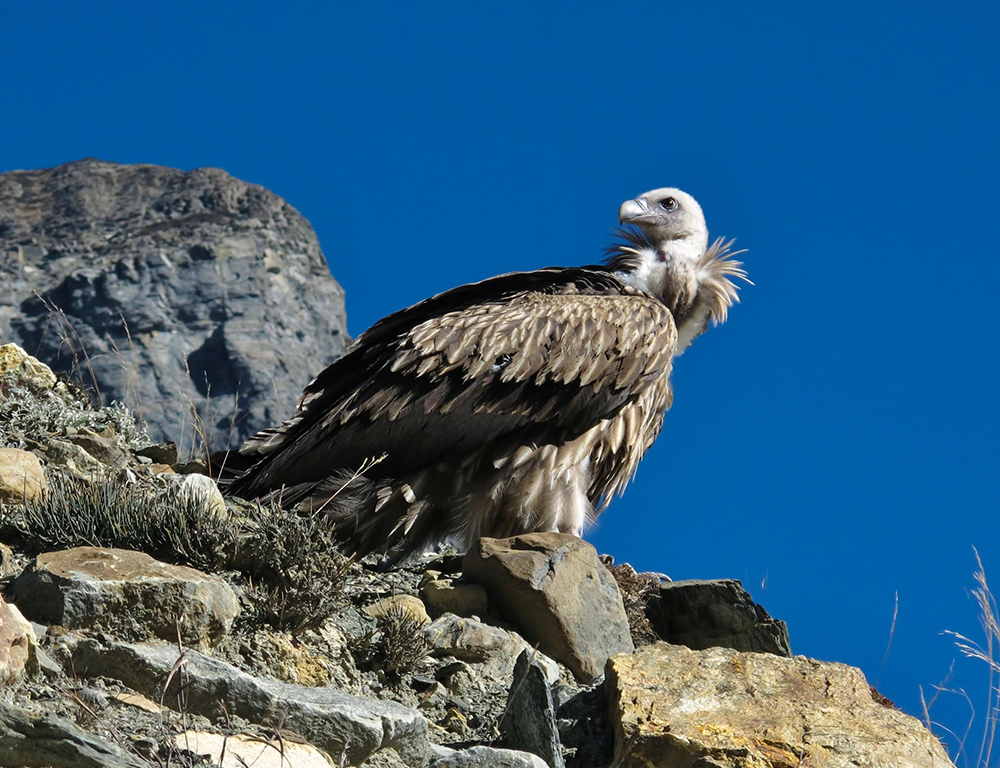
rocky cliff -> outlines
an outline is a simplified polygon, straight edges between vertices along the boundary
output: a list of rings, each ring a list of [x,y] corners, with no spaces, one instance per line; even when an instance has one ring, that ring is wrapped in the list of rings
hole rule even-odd
[[[72,768],[237,766],[415,768],[948,768],[952,765],[938,740],[914,718],[897,710],[850,667],[792,656],[786,625],[774,619],[734,580],[676,582],[601,558],[590,544],[568,534],[546,533],[477,541],[468,553],[440,552],[391,573],[337,554],[322,518],[222,498],[210,478],[189,471],[168,446],[146,446],[122,408],[94,409],[14,344],[0,349],[0,765]]]
[[[343,291],[330,274],[312,227],[293,207],[272,192],[208,167],[187,172],[151,165],[124,165],[87,159],[50,169],[0,173],[0,340],[15,341],[54,369],[74,372],[105,404],[117,399],[129,405],[145,420],[153,441],[174,440],[189,448],[196,448],[205,434],[212,449],[239,445],[246,436],[289,415],[309,378],[342,353],[347,342]]]

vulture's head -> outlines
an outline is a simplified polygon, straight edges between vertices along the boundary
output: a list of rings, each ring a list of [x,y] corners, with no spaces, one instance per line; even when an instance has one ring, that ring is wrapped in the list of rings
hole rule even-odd
[[[692,196],[678,189],[668,187],[647,192],[622,204],[619,210],[619,224],[635,226],[652,245],[676,252],[678,256],[689,253],[694,257],[700,256],[706,250],[708,243],[708,230],[701,207]]]
[[[731,258],[739,253],[730,251],[732,241],[717,239],[710,247],[707,227],[701,207],[692,196],[676,188],[659,188],[624,202],[619,209],[620,235],[623,241],[608,249],[608,263],[625,282],[661,299],[672,311],[678,330],[677,354],[681,353],[695,337],[704,331],[710,321],[720,323],[726,320],[728,310],[739,298],[733,278],[749,282],[741,263]]]

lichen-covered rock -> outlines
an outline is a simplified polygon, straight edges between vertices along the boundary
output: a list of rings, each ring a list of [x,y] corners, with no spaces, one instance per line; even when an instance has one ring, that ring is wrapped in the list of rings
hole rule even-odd
[[[839,768],[848,764],[860,768],[939,768],[953,766],[939,742],[916,719],[876,702],[861,671],[844,665],[720,648],[698,651],[662,642],[641,648],[633,654],[614,656],[608,663],[606,680],[615,731],[615,765],[624,768],[692,768],[703,765],[718,768]]]
[[[128,550],[80,547],[40,555],[32,566],[12,583],[9,593],[31,620],[73,628],[95,628],[117,632],[134,639],[153,637],[176,641],[178,620],[184,642],[195,647],[212,647],[225,637],[239,611],[238,601],[231,587],[221,579],[187,567],[162,563],[145,554]]]
[[[464,559],[464,576],[486,587],[491,603],[528,641],[553,658],[567,665],[580,680],[589,681],[601,676],[608,658],[614,654],[633,651],[634,647],[623,603],[614,579],[599,559],[593,546],[572,535],[553,533],[536,533],[505,539],[480,539]]]
[[[35,638],[32,626],[23,616],[15,605],[7,603],[0,596],[0,685],[8,684],[18,681],[35,662]]]
[[[742,651],[765,652],[790,657],[791,653],[787,626],[783,621],[772,619],[762,607],[756,604],[738,581],[733,579],[689,580],[660,584],[658,589],[646,601],[646,614],[655,632],[665,641],[699,650],[711,647],[726,647]]]
[[[7,343],[0,346],[0,379],[21,383],[30,388],[38,390],[56,388],[58,380],[51,368],[28,354],[18,345],[14,343]]]
[[[338,765],[358,765],[379,750],[393,748],[404,760],[405,764],[419,767],[426,764],[429,754],[426,719],[417,711],[391,701],[380,701],[351,695],[329,688],[311,688],[254,677],[229,664],[194,651],[186,651],[184,669],[184,707],[189,712],[222,722],[232,714],[259,725],[292,730],[331,755]],[[176,645],[122,643],[109,640],[84,639],[77,641],[73,650],[74,665],[78,675],[111,677],[150,697],[162,697],[166,705],[176,707],[180,676],[174,675],[172,684],[164,693],[164,685],[180,657]]]
[[[76,370],[106,401],[119,400],[134,408],[147,425],[154,440],[185,438],[189,450],[194,438],[192,406],[201,416],[199,428],[213,449],[239,446],[247,436],[288,416],[308,379],[344,351],[346,339],[343,291],[331,276],[310,224],[283,199],[264,188],[243,182],[220,170],[205,168],[188,172],[152,165],[126,165],[87,159],[44,170],[0,173],[0,340],[15,340],[58,371]]]
[[[11,502],[15,503],[34,498],[45,491],[45,480],[43,468],[38,458],[32,453],[14,448],[0,448],[0,502]]]

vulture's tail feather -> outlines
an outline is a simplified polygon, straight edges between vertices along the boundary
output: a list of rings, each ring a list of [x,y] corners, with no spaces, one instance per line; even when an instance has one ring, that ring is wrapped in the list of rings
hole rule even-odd
[[[330,476],[319,482],[285,489],[272,495],[282,506],[293,507],[304,514],[319,515],[328,520],[344,553],[361,558],[373,553],[384,554],[383,565],[394,567],[422,550],[436,537],[441,518],[427,501],[415,501],[409,485],[396,483],[389,479],[374,481],[357,474],[344,471]]]

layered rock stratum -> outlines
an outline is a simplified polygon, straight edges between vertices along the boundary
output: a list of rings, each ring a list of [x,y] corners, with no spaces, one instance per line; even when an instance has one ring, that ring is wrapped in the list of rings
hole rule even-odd
[[[192,450],[206,440],[212,450],[239,446],[248,435],[288,417],[308,379],[343,352],[347,340],[343,290],[331,275],[312,227],[289,203],[265,188],[239,180],[219,169],[203,168],[187,172],[154,165],[126,165],[87,159],[44,170],[11,171],[0,175],[0,339],[17,343],[57,371],[72,372],[105,403],[120,400],[141,415],[154,442],[173,440]]]

